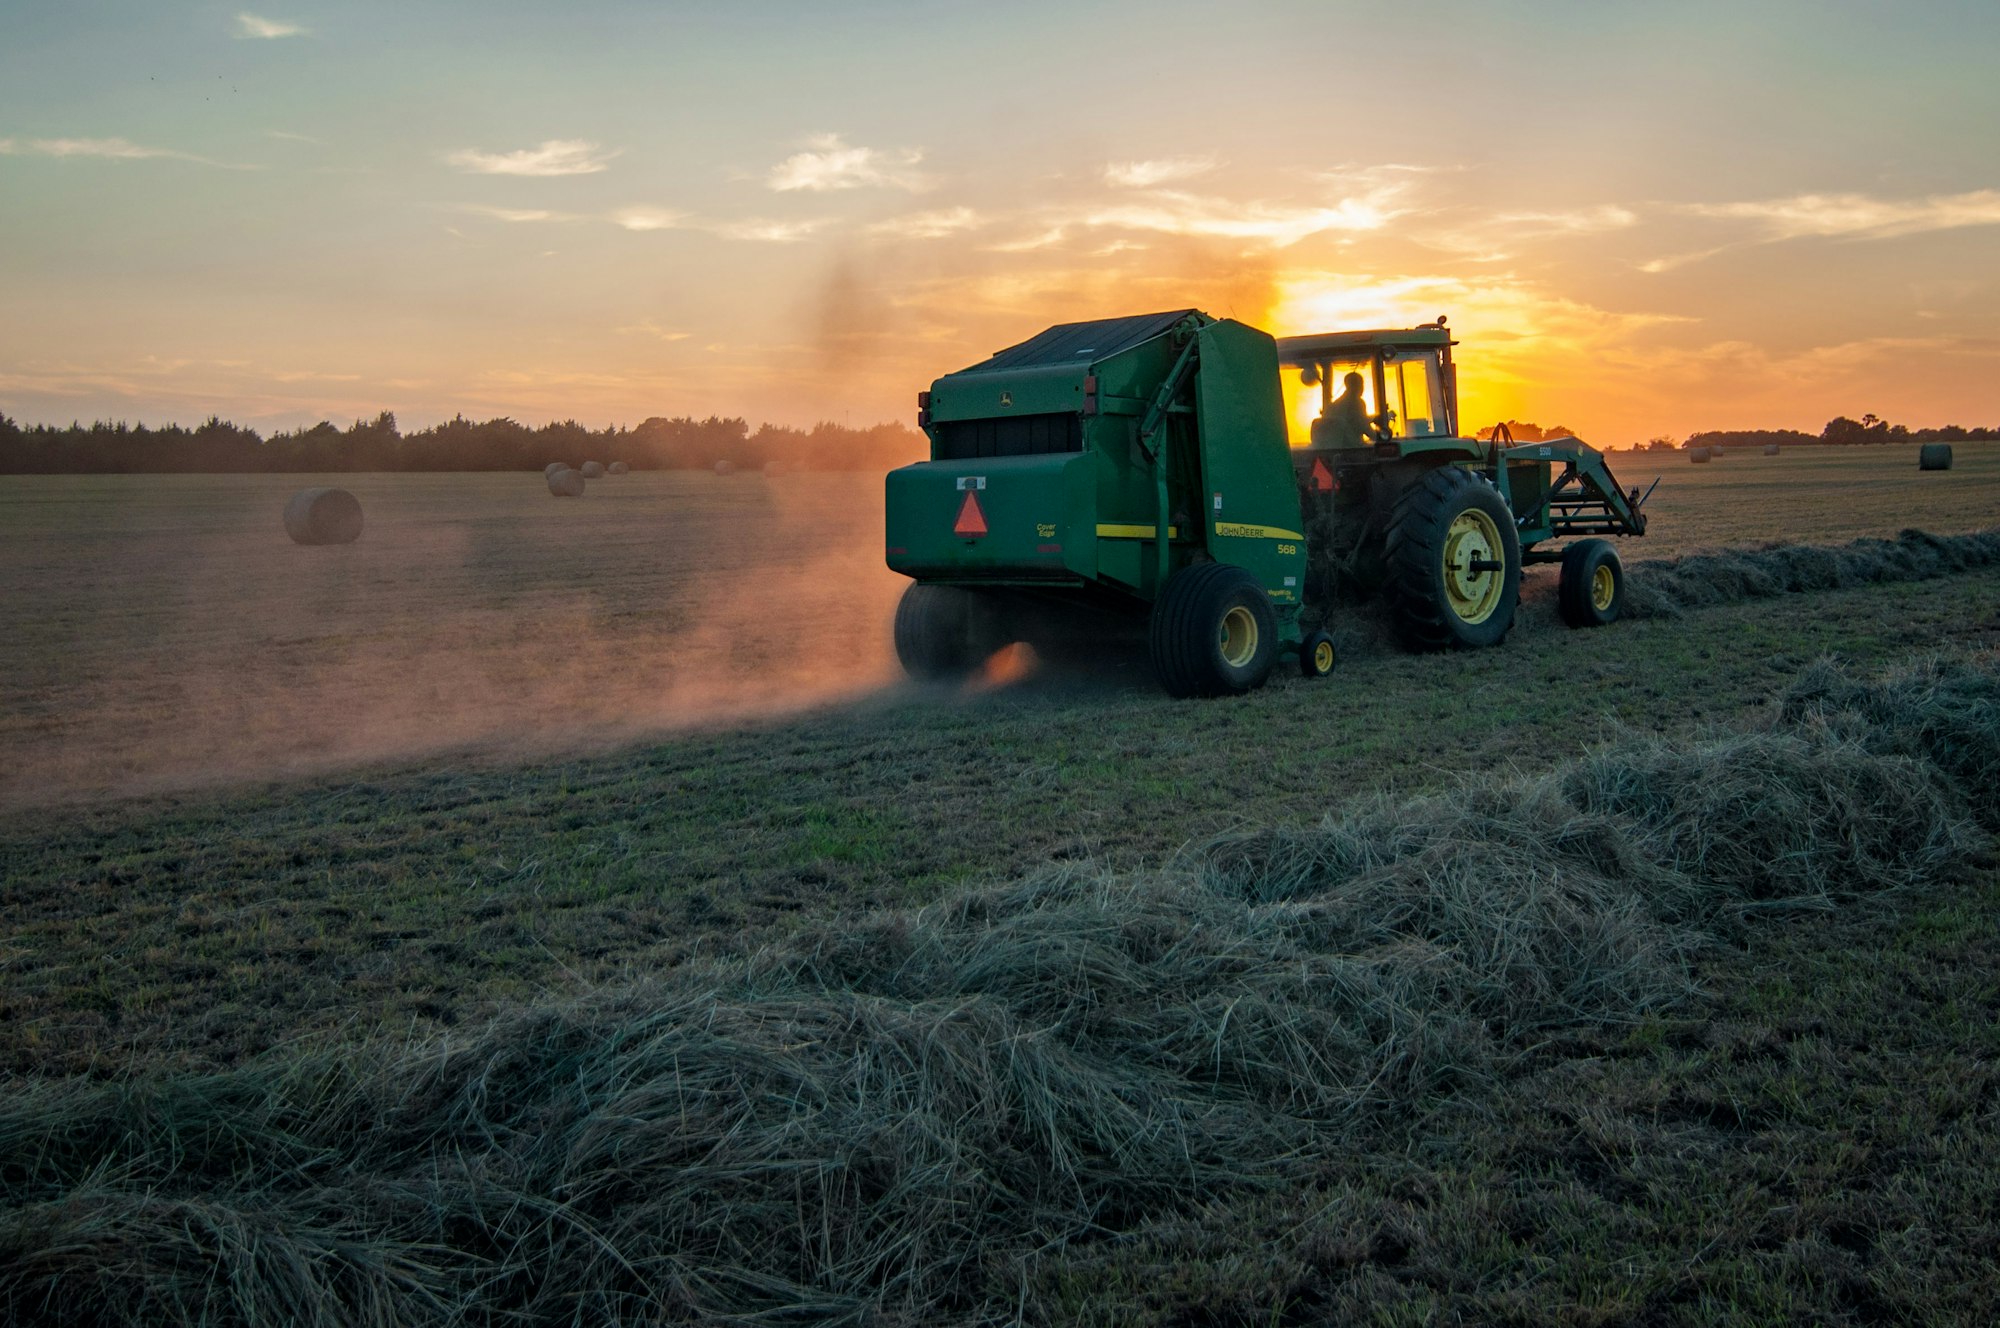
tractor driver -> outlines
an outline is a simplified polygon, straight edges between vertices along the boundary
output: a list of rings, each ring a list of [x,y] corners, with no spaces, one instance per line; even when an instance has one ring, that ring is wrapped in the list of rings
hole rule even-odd
[[[1312,430],[1312,445],[1315,449],[1360,448],[1374,441],[1375,420],[1368,415],[1363,397],[1364,381],[1362,373],[1350,371],[1344,375],[1341,394],[1332,401],[1314,423]]]

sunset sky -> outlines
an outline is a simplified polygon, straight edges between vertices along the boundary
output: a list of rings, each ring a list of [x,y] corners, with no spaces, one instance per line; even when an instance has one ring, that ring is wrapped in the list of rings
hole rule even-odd
[[[1494,3],[666,3],[515,0],[219,4],[9,0],[0,65],[0,411],[24,422],[103,418],[193,422],[212,413],[267,429],[393,410],[407,429],[453,415],[634,423],[650,415],[722,413],[789,424],[910,418],[918,388],[1050,323],[1192,305],[1285,333],[1451,318],[1460,346],[1467,425],[1507,416],[1568,425],[1603,446],[1715,427],[1804,427],[1867,411],[1913,425],[2000,423],[2000,4],[1964,2]]]

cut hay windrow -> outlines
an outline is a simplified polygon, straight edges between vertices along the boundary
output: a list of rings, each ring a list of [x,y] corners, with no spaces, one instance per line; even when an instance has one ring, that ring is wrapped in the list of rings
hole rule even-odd
[[[749,959],[692,965],[647,982],[515,1013],[463,1038],[416,1047],[289,1050],[227,1074],[27,1085],[0,1102],[0,1316],[112,1323],[998,1322],[1016,1315],[1023,1260],[1238,1188],[1276,1185],[1335,1166],[1374,1132],[1443,1098],[1474,1095],[1558,1029],[1619,1026],[1688,999],[1696,956],[1724,937],[1741,944],[1764,919],[1837,906],[1887,910],[1904,889],[1942,885],[1982,844],[1964,816],[2000,761],[2000,671],[1933,662],[1876,682],[1817,665],[1798,680],[1767,730],[1689,745],[1635,739],[1535,778],[1478,780],[1442,797],[1367,804],[1313,826],[1225,836],[1170,870],[1123,877],[1056,869],[1013,885],[961,892],[925,909],[823,923]]]
[[[1691,554],[1672,559],[1640,561],[1626,567],[1626,617],[1674,617],[1687,610],[1810,591],[1836,590],[1880,583],[1920,581],[2000,565],[2000,527],[1968,534],[1940,536],[1909,528],[1892,539],[1861,538],[1842,545],[1777,544]]]

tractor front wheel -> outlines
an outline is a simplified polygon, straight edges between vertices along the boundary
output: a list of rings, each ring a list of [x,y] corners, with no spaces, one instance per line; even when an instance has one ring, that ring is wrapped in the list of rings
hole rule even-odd
[[[898,604],[894,622],[894,643],[900,662],[910,677],[927,681],[949,680],[964,677],[982,662],[978,626],[983,613],[974,593],[962,587],[915,583],[907,587]]]
[[[1461,467],[1448,465],[1434,469],[1403,491],[1394,504],[1383,551],[1388,572],[1385,589],[1397,633],[1406,647],[1417,652],[1499,645],[1511,627],[1518,598],[1521,569],[1519,542],[1512,514],[1494,486]]]
[[[1261,584],[1246,570],[1225,564],[1205,563],[1189,566],[1171,576],[1153,608],[1149,632],[1150,657],[1159,682],[1170,695],[1180,698],[1244,693],[1264,684],[1272,668],[1279,646],[1276,616]]]
[[[1608,625],[1621,615],[1624,600],[1622,566],[1616,550],[1606,540],[1586,539],[1566,547],[1562,557],[1558,598],[1561,617],[1572,628]]]

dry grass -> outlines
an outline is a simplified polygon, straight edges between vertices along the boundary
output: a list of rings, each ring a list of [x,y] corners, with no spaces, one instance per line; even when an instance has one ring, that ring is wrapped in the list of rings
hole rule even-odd
[[[1230,835],[1171,871],[1118,878],[1073,869],[955,895],[928,909],[816,924],[763,953],[512,1015],[456,1041],[344,1053],[295,1048],[230,1074],[33,1085],[0,1104],[0,1306],[11,1312],[110,1322],[988,1322],[1020,1313],[1022,1261],[1222,1195],[1284,1185],[1328,1168],[1397,1118],[1442,1100],[1477,1101],[1557,1031],[1629,1026],[1688,998],[1691,957],[1723,939],[1753,940],[1762,919],[1835,907],[1889,913],[1907,888],[1939,885],[1977,849],[1959,811],[1984,793],[2000,680],[1992,668],[1936,663],[1877,682],[1811,669],[1768,730],[1694,744],[1622,743],[1537,778],[1472,780],[1453,794],[1335,814],[1316,828]]]
[[[1643,561],[1628,565],[1626,615],[1636,618],[1675,616],[1692,609],[1789,594],[1840,589],[1869,584],[1926,580],[2000,565],[2000,527],[1965,535],[1941,536],[1918,530],[1904,530],[1894,539],[1863,538],[1844,545],[1775,544],[1691,554],[1676,559]]]

